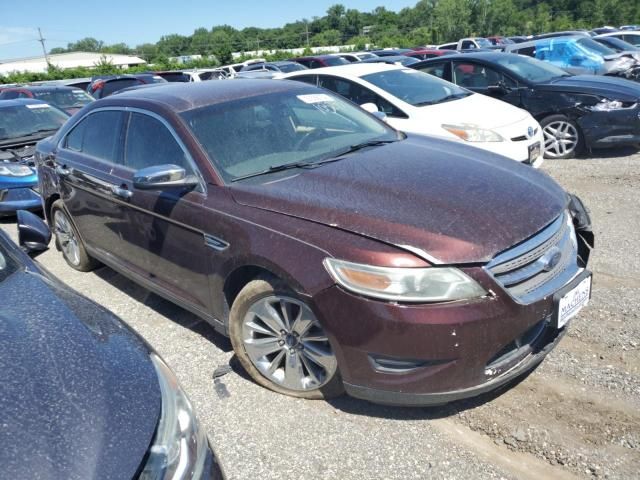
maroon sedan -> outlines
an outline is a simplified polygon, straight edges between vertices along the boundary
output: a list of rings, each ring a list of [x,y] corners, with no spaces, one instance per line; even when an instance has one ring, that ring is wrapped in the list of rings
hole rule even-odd
[[[544,173],[472,147],[419,136],[406,136],[333,93],[296,82],[248,80],[169,85],[163,88],[134,90],[94,102],[70,120],[56,135],[38,144],[37,159],[46,215],[55,232],[57,245],[71,267],[86,272],[102,263],[207,320],[222,333],[230,336],[237,358],[255,381],[278,392],[306,398],[328,398],[344,392],[376,402],[409,405],[438,404],[491,390],[531,370],[558,342],[571,318],[589,300],[591,279],[586,266],[591,244],[590,221],[578,198],[569,195]]]

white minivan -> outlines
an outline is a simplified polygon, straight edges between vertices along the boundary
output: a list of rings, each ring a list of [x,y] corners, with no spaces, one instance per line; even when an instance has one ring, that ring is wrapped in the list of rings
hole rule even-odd
[[[434,136],[467,143],[521,162],[530,164],[537,169],[543,162],[543,141],[542,130],[536,120],[526,111],[496,99],[469,91],[454,84],[419,71],[395,65],[376,63],[355,63],[348,65],[295,72],[283,76],[284,79],[302,81],[328,89],[345,97],[371,112],[379,111],[386,115],[386,121],[396,129],[410,133]]]

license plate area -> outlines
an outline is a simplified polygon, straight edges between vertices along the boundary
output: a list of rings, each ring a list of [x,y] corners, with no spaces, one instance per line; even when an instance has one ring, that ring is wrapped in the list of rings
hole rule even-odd
[[[536,142],[528,147],[528,159],[529,163],[534,163],[536,159],[540,156],[541,149],[541,145],[540,142]]]
[[[591,291],[592,277],[590,272],[584,272],[578,277],[571,284],[559,291],[554,296],[554,312],[551,323],[556,328],[561,328],[583,308],[587,305],[591,297]]]

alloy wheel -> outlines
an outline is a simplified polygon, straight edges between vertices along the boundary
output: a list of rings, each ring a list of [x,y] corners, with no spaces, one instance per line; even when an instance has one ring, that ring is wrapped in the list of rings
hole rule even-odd
[[[282,296],[269,296],[258,300],[249,307],[242,325],[242,336],[244,348],[253,365],[270,381],[294,391],[306,391],[320,388],[332,379],[337,369],[337,361],[333,353],[327,337],[312,311],[305,303],[290,297]]]
[[[544,141],[545,147],[545,154],[551,158],[560,158],[572,153],[576,150],[579,142],[579,135],[575,126],[566,121],[558,120],[550,123],[543,128]]]
[[[55,234],[58,241],[59,245],[68,261],[74,265],[80,265],[80,252],[78,240],[68,218],[66,216],[61,210],[56,210],[54,216],[54,222]]]

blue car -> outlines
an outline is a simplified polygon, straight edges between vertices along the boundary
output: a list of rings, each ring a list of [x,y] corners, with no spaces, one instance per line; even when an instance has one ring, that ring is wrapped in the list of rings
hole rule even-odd
[[[41,200],[38,190],[38,181],[33,162],[33,158],[36,142],[53,134],[64,124],[69,117],[66,113],[41,101],[29,99],[0,100],[0,216],[13,216],[17,210],[41,210]]]

